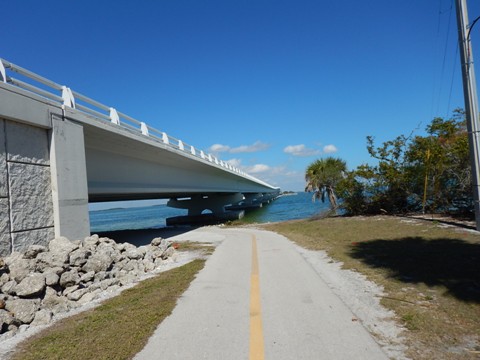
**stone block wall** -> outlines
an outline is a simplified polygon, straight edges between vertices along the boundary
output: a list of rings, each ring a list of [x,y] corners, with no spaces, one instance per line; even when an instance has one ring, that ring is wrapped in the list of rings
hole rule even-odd
[[[36,244],[46,245],[48,241],[54,238],[54,223],[52,197],[50,163],[50,143],[48,130],[3,119],[0,119],[0,256],[8,255],[13,251],[24,251],[29,245]]]

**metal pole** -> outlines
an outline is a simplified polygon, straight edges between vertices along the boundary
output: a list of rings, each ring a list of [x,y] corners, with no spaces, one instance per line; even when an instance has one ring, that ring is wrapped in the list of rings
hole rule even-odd
[[[479,121],[478,102],[472,50],[470,39],[467,34],[469,34],[469,24],[466,0],[456,0],[457,23],[459,34],[459,41],[463,82],[467,127],[469,136],[470,156],[472,172],[472,177],[474,201],[476,225],[476,229],[480,231],[480,191],[479,182],[480,178],[479,151],[480,147],[479,140]]]

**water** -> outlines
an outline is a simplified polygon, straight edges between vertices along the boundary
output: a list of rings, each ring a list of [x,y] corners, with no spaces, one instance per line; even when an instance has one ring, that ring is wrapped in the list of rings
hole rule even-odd
[[[301,192],[294,195],[286,195],[281,197],[269,204],[261,208],[251,212],[247,212],[243,220],[248,223],[259,223],[274,222],[308,218],[328,209],[329,205],[325,204],[320,201],[312,202],[312,194]]]
[[[181,215],[186,215],[186,210],[170,208],[165,205],[156,205],[154,206],[108,209],[106,210],[90,211],[90,224],[92,233],[120,230],[141,229],[154,229],[166,227],[166,218]],[[288,220],[309,218],[328,209],[328,204],[324,204],[319,201],[313,203],[311,200],[312,194],[302,192],[295,195],[290,195],[282,196],[276,200],[262,208],[248,212],[242,220],[247,223],[260,223],[284,221]]]

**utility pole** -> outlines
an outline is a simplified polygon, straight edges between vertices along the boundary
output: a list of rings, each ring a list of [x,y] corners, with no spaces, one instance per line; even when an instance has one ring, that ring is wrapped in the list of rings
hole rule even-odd
[[[459,41],[462,71],[464,96],[470,153],[475,213],[476,225],[476,229],[480,231],[480,188],[479,151],[480,147],[479,140],[479,113],[475,74],[474,69],[473,56],[470,38],[470,32],[471,28],[469,22],[466,0],[456,0],[457,23],[459,34]]]

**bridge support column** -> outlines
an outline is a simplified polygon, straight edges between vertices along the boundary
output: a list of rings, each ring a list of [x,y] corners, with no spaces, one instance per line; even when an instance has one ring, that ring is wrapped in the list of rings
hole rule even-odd
[[[53,128],[52,131],[50,155],[51,159],[52,191],[55,236],[64,236],[72,240],[81,239],[90,235],[90,228],[88,208],[88,191],[86,169],[83,127],[68,120],[64,120],[54,117],[52,121]]]
[[[226,206],[237,203],[245,198],[242,193],[236,193],[234,194],[223,194],[195,195],[188,199],[170,199],[166,206],[188,210],[188,216],[180,216],[167,219],[167,225],[202,223],[211,223],[238,219],[243,217],[243,211],[227,211]],[[210,210],[212,214],[203,214],[201,213],[206,210]]]
[[[244,194],[244,200],[236,204],[227,207],[228,210],[252,210],[257,209],[263,207],[263,202],[264,194],[262,193],[248,193]]]
[[[262,207],[262,202],[263,194],[261,193],[257,193],[253,194],[245,194],[245,205],[255,207],[255,206],[260,207]]]

